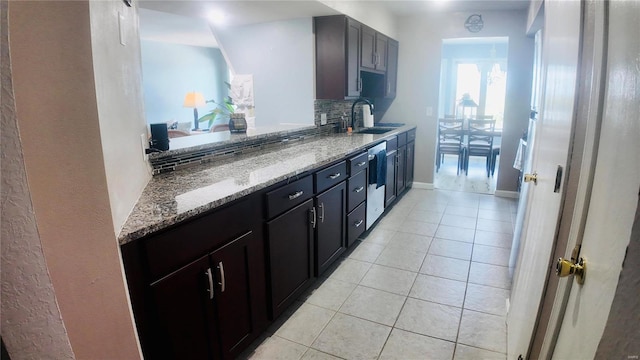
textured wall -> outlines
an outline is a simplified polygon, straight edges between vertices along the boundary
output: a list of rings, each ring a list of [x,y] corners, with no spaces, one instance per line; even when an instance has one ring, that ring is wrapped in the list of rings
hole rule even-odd
[[[11,65],[8,50],[7,23],[7,2],[0,2],[0,46],[1,50],[0,59],[2,79],[1,98],[1,170],[1,259],[2,277],[1,288],[2,338],[12,359],[70,359],[74,357],[54,293],[53,286],[46,265],[28,188],[20,139],[17,127],[11,73]]]
[[[133,325],[112,216],[106,170],[106,158],[112,155],[102,153],[114,149],[103,144],[98,116],[101,105],[96,97],[100,74],[94,70],[90,16],[90,3],[86,1],[11,1],[8,12],[9,44],[17,122],[21,140],[27,179],[42,247],[59,306],[74,354],[78,359],[137,359],[140,354]],[[123,159],[122,177],[126,178],[130,159]],[[40,343],[42,336],[32,337],[25,332],[18,335]],[[124,139],[120,146],[126,150],[131,141]],[[114,72],[112,77],[127,77],[122,72]],[[125,94],[133,89],[124,87],[118,90]],[[109,38],[117,45],[118,39]],[[51,358],[47,355],[36,358]],[[48,333],[48,327],[42,333]]]

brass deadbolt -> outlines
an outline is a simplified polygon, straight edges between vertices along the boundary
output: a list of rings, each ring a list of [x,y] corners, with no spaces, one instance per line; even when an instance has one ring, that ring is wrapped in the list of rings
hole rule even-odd
[[[585,279],[586,273],[586,261],[582,258],[579,259],[578,263],[574,263],[570,260],[567,260],[563,258],[559,258],[556,264],[556,275],[560,277],[565,277],[571,275],[575,275],[576,281],[581,285],[583,284]]]

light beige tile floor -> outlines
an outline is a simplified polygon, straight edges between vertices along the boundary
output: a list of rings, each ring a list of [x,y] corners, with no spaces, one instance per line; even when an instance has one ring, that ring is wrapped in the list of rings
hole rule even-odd
[[[339,259],[291,309],[285,312],[253,346],[243,354],[242,358],[261,359],[506,359],[506,301],[510,287],[508,261],[517,201],[488,195],[441,190],[426,190],[412,189],[390,210],[372,231],[358,241],[358,245]]]

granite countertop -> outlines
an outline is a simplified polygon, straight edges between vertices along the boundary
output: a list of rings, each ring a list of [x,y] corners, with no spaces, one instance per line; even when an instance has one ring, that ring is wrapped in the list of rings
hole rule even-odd
[[[120,232],[117,240],[122,245],[212,209],[279,182],[338,160],[356,151],[363,150],[385,138],[416,127],[406,125],[382,134],[348,134],[344,133],[323,136],[265,152],[240,155],[220,162],[200,165],[174,172],[154,176],[147,185]]]

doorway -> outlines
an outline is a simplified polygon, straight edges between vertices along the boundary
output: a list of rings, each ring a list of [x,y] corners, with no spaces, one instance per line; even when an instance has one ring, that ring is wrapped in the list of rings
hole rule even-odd
[[[501,134],[504,122],[504,113],[506,93],[508,37],[487,37],[483,38],[466,38],[444,39],[442,46],[440,88],[438,119],[461,119],[468,130],[468,119],[490,119],[495,121],[492,143],[488,145],[492,156],[468,156],[465,149],[468,145],[468,136],[462,137],[461,152],[440,154],[440,161],[435,172],[434,187],[440,189],[489,194],[495,194],[498,171],[498,166],[501,141]],[[436,144],[440,148],[442,142],[437,140]],[[461,158],[465,159],[461,162],[457,161]],[[464,164],[464,168],[460,168],[460,164]]]

